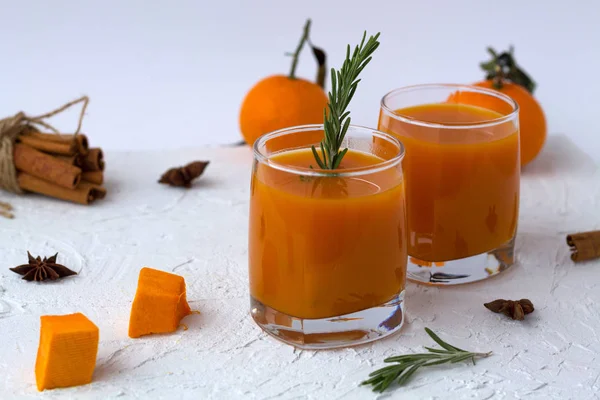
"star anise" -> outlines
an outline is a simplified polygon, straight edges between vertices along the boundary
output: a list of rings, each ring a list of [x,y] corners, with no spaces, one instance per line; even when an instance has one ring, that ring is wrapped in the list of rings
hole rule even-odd
[[[501,313],[515,320],[523,320],[525,315],[532,313],[534,311],[534,307],[531,301],[527,299],[523,299],[515,301],[511,300],[498,299],[494,301],[484,304],[484,306],[493,312],[497,313]]]
[[[202,174],[209,163],[208,161],[195,161],[182,167],[172,168],[165,172],[160,178],[159,183],[163,183],[172,186],[190,188],[192,180],[198,177]]]
[[[56,280],[60,278],[78,274],[62,265],[56,263],[58,253],[51,257],[42,259],[39,256],[35,259],[28,251],[28,264],[21,265],[10,269],[10,270],[23,276],[23,279],[29,281],[34,281]]]

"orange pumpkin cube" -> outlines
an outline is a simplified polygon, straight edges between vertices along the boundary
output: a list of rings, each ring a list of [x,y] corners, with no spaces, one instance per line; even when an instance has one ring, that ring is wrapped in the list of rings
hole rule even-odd
[[[134,338],[155,333],[166,333],[176,331],[180,323],[180,319],[192,313],[186,299],[186,287],[184,277],[162,271],[144,267],[140,272],[136,294],[133,303],[130,317],[129,330],[129,337]]]
[[[41,316],[40,340],[35,368],[36,384],[39,391],[50,389],[90,384],[95,367],[99,338],[99,328],[81,313],[67,315],[47,316]]]

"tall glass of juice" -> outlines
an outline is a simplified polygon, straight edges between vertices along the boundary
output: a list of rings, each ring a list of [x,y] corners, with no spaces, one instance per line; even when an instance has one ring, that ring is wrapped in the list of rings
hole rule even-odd
[[[409,258],[407,276],[414,281],[437,285],[448,285],[478,281],[495,275],[513,265],[519,205],[519,190],[520,180],[518,106],[511,98],[493,90],[461,85],[437,85],[431,84],[396,89],[382,98],[378,129],[389,133],[401,140],[406,149],[404,168],[406,180],[408,241]]]
[[[403,304],[406,276],[407,255],[404,183],[401,163],[404,156],[403,146],[396,138],[369,128],[350,126],[341,149],[349,148],[338,169],[332,170],[319,169],[311,149],[314,144],[317,149],[324,133],[322,125],[307,125],[280,130],[261,137],[254,143],[254,161],[251,184],[249,231],[249,274],[252,317],[261,328],[277,339],[300,348],[312,349],[342,347],[372,341],[397,331],[403,323]]]

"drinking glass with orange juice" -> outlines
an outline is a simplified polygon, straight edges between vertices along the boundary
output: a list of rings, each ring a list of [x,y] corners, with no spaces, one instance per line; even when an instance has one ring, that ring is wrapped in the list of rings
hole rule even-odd
[[[420,85],[394,90],[382,98],[378,129],[393,135],[401,141],[407,150],[404,163],[408,225],[408,278],[418,282],[441,285],[466,283],[488,278],[510,267],[514,262],[514,248],[518,217],[520,174],[518,106],[512,99],[498,92],[477,87],[456,85]]]
[[[371,341],[397,331],[403,323],[403,303],[407,261],[405,188],[401,163],[405,153],[399,141],[390,135],[371,129],[353,126],[348,129],[342,146],[349,149],[336,170],[319,169],[310,147],[323,139],[323,125],[309,125],[280,130],[261,137],[254,145],[254,160],[251,184],[249,242],[249,273],[252,317],[268,333],[285,342],[301,348],[326,348],[346,346]]]

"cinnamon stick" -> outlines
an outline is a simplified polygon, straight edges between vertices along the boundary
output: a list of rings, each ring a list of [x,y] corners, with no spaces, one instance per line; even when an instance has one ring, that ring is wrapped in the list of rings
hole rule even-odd
[[[74,143],[62,142],[57,142],[49,141],[37,138],[30,135],[23,135],[18,138],[20,142],[29,146],[35,149],[49,153],[68,155],[74,155],[76,152],[76,146]]]
[[[68,135],[69,137],[52,133],[42,133],[34,131],[29,131],[29,133],[20,136],[19,141],[31,147],[44,152],[55,154],[66,155],[70,156],[76,154],[78,150],[78,142],[74,135]]]
[[[99,185],[93,184],[89,182],[81,182],[79,186],[82,188],[92,190],[94,191],[95,199],[104,199],[106,196],[107,192],[106,188],[103,187]]]
[[[94,184],[98,185],[102,185],[103,181],[103,172],[101,171],[86,171],[82,173],[82,181],[85,181]]]
[[[566,237],[566,242],[571,248],[571,259],[575,262],[580,262],[590,260],[596,258],[600,258],[600,230],[598,231],[593,231],[571,234]]]
[[[104,171],[104,163],[102,150],[99,148],[91,148],[86,155],[81,157],[81,165],[83,171]]]
[[[18,181],[19,185],[23,190],[36,193],[63,200],[85,205],[91,204],[98,199],[104,198],[107,191],[103,188],[83,181],[76,189],[68,189],[49,182],[45,181],[27,173],[21,172],[18,175]]]
[[[69,140],[75,140],[77,147],[77,153],[84,155],[88,153],[89,148],[88,139],[86,135],[80,133],[76,135],[72,134],[65,134],[57,135],[64,139]]]
[[[81,159],[78,153],[73,156],[53,156],[65,162],[70,165],[73,165],[77,167],[81,167]]]
[[[29,146],[22,143],[15,143],[13,156],[15,168],[20,171],[25,172],[59,186],[69,189],[73,189],[79,184],[81,177],[81,169],[77,167],[70,165],[50,155],[41,152]]]

